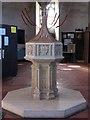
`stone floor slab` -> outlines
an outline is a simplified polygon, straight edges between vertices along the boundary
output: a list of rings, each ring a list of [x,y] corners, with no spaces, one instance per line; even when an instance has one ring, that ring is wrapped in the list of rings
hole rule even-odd
[[[59,92],[58,97],[56,99],[50,100],[33,100],[31,94],[31,87],[27,87],[27,88],[20,89],[9,92],[8,93],[2,101],[2,106],[4,109],[14,113],[24,118],[65,118],[72,115],[77,113],[87,108],[87,103],[86,101],[80,92],[78,91],[65,88],[58,88]]]

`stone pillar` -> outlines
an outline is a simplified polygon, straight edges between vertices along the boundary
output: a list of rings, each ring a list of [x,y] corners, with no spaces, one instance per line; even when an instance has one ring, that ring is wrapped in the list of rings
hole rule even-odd
[[[33,98],[38,99],[52,99],[56,97],[58,92],[56,80],[56,63],[54,62],[46,62],[42,63],[38,62],[34,62],[32,65],[32,92]]]

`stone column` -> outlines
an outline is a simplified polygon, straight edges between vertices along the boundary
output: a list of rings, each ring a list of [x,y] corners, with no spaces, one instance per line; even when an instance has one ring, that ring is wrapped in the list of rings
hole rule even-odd
[[[49,62],[42,63],[36,62],[35,61],[32,65],[32,92],[33,98],[38,99],[52,99],[56,97],[57,95],[58,89],[57,91],[56,85],[57,87],[56,83],[57,85],[56,80],[56,63],[52,62],[51,63]]]

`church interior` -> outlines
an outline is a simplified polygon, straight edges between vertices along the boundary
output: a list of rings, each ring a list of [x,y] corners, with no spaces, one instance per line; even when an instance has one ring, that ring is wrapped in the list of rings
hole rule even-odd
[[[58,63],[57,64],[57,85],[59,85],[62,87],[68,88],[80,91],[86,100],[89,106],[90,100],[89,96],[90,92],[89,86],[90,70],[90,14],[90,3],[88,2],[55,2],[55,0],[54,1],[49,4],[48,3],[47,10],[48,15],[47,26],[49,31],[52,36],[58,41],[62,42],[63,50],[63,54],[64,58]],[[32,62],[25,60],[25,43],[26,43],[32,39],[38,32],[42,23],[42,19],[41,14],[42,14],[41,9],[38,4],[39,3],[33,2],[2,2],[0,5],[2,8],[2,12],[0,15],[2,14],[2,21],[0,24],[0,63],[2,67],[1,74],[2,81],[1,84],[1,100],[5,97],[8,92],[14,90],[31,86],[32,77],[31,72],[32,72],[31,68]],[[23,118],[18,115],[3,109],[2,110],[2,118],[5,119],[18,120],[22,120],[25,118]],[[88,107],[88,109],[82,111],[76,114],[71,116],[66,119],[81,119],[79,120],[84,119],[88,120],[90,111]],[[27,17],[28,16],[25,16],[27,12],[30,18],[30,22]],[[54,25],[55,21],[57,23]]]

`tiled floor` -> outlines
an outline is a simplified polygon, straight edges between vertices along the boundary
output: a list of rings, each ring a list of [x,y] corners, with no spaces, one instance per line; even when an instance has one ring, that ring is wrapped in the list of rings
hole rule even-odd
[[[64,87],[73,89],[78,90],[80,91],[88,102],[88,103],[90,102],[89,99],[90,90],[89,87],[90,83],[89,85],[89,75],[90,71],[89,69],[89,65],[79,64],[72,64],[66,63],[68,64],[60,63],[58,64],[57,65],[57,84]],[[4,97],[7,93],[9,91],[14,90],[19,88],[23,88],[31,85],[31,63],[29,62],[19,62],[18,65],[18,73],[16,77],[11,77],[4,79],[3,78],[2,84],[3,82],[2,91],[2,96],[4,99]],[[73,119],[75,118],[80,119],[78,118],[82,118],[86,119],[85,118],[89,119],[89,110],[84,110],[86,111],[83,111],[67,119],[73,118]],[[12,118],[16,120],[15,118],[20,118],[20,117],[7,112],[6,110],[5,113],[5,118]]]

